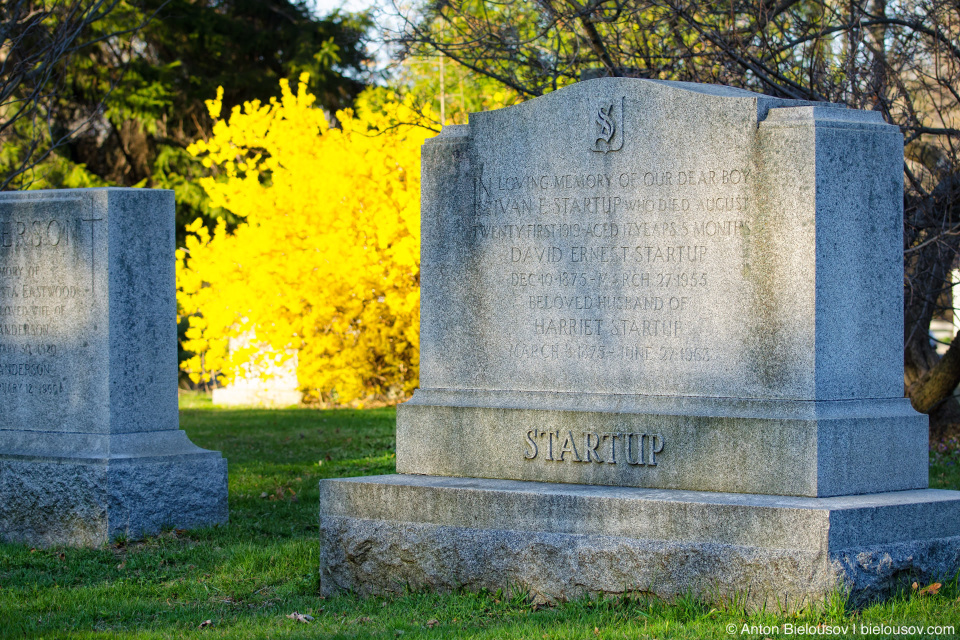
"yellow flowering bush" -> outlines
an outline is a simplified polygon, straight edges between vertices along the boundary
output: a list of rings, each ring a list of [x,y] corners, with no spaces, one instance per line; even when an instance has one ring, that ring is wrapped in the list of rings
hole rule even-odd
[[[231,234],[222,222],[211,234],[199,220],[190,226],[186,246],[178,252],[178,301],[181,313],[190,319],[184,347],[196,355],[182,364],[194,382],[217,375],[228,382],[242,364],[262,358],[281,359],[296,353],[298,382],[308,398],[349,402],[371,397],[396,397],[408,394],[417,385],[419,342],[419,147],[433,133],[417,111],[385,90],[370,90],[359,98],[356,109],[336,113],[341,128],[331,128],[301,76],[296,92],[284,80],[280,97],[263,104],[256,100],[233,109],[228,118],[220,118],[222,91],[207,105],[216,122],[211,138],[195,143],[189,150],[219,174],[202,182],[213,207],[221,206],[245,219]],[[255,335],[245,346],[230,352],[229,339]]]

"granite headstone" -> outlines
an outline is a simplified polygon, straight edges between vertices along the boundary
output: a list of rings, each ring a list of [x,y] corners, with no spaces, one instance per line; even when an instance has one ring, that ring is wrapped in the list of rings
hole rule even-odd
[[[960,567],[960,493],[927,491],[927,421],[903,398],[902,265],[902,135],[877,113],[778,99],[727,87],[608,77],[587,81],[508,109],[471,115],[469,125],[447,127],[423,146],[420,388],[397,415],[397,476],[321,483],[324,589],[388,590],[398,584],[494,587],[512,582],[553,598],[640,588],[668,595],[689,591],[770,602],[810,600],[842,587],[863,596],[892,589],[899,574],[944,574]]]
[[[122,535],[132,539],[170,527],[185,528],[226,522],[226,462],[219,453],[194,446],[178,425],[177,356],[174,243],[174,200],[172,191],[114,188],[0,193],[0,411],[0,539],[35,544],[98,545]]]
[[[278,352],[268,345],[260,345],[258,354],[251,360],[241,365],[229,385],[213,389],[212,402],[213,406],[236,407],[267,407],[280,408],[299,405],[302,399],[297,377],[297,367],[298,357],[296,351],[288,352],[289,358],[277,363]],[[255,343],[255,336],[252,332],[229,340],[229,351],[233,352],[242,349],[250,349]]]

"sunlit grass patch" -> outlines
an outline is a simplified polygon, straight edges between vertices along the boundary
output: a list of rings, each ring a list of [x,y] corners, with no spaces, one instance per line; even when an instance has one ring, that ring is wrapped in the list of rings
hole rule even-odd
[[[322,478],[390,473],[394,472],[394,410],[243,410],[214,408],[201,397],[184,403],[180,421],[195,444],[222,451],[229,462],[230,524],[192,531],[170,530],[141,541],[128,541],[98,549],[34,549],[21,545],[0,545],[0,638],[172,638],[195,637],[262,638],[438,638],[525,639],[752,638],[775,637],[739,632],[745,627],[797,625],[952,625],[960,631],[960,592],[955,579],[944,581],[938,589],[908,589],[896,598],[857,611],[839,599],[793,614],[776,609],[747,613],[738,602],[712,603],[687,595],[666,601],[647,593],[587,598],[556,604],[545,603],[516,588],[493,592],[412,592],[394,597],[360,598],[346,593],[329,599],[319,597],[318,481]],[[931,457],[931,484],[947,488],[960,487],[950,453]],[[308,623],[289,618],[295,612],[314,618]]]

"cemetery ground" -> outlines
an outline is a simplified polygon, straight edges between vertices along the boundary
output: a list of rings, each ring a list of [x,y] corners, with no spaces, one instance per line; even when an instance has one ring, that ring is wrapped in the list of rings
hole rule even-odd
[[[955,578],[940,585],[921,585],[883,603],[856,610],[837,598],[818,609],[791,614],[775,611],[745,613],[736,603],[712,604],[684,597],[668,603],[642,593],[544,605],[518,591],[439,594],[411,591],[395,597],[361,598],[350,594],[324,599],[319,596],[317,481],[322,478],[393,473],[395,411],[390,408],[359,410],[228,410],[212,408],[204,396],[181,400],[181,425],[196,445],[221,451],[229,461],[230,525],[195,531],[170,530],[142,541],[120,541],[101,549],[33,548],[22,545],[0,545],[0,637],[52,638],[299,637],[336,638],[766,638],[811,636],[812,628],[856,626],[857,636],[884,624],[890,629],[872,637],[940,637],[933,634],[893,635],[896,627],[950,625],[960,631],[960,591]],[[960,490],[960,451],[955,440],[931,454],[930,486]]]

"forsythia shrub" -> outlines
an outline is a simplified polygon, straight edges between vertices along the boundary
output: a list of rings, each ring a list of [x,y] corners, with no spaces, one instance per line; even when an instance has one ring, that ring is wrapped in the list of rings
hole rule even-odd
[[[281,96],[263,104],[255,100],[233,110],[228,119],[220,119],[222,92],[206,104],[216,121],[211,139],[196,142],[190,150],[220,174],[201,182],[215,207],[222,206],[246,220],[230,234],[222,222],[211,235],[199,220],[190,226],[186,247],[178,252],[178,299],[180,313],[190,317],[185,348],[197,354],[183,365],[195,382],[219,374],[229,380],[243,363],[297,353],[298,383],[308,398],[345,402],[372,397],[406,396],[417,384],[419,351],[419,196],[420,176],[419,147],[433,132],[421,124],[423,116],[385,90],[370,90],[359,98],[356,109],[336,113],[341,128],[332,128],[305,87],[306,77],[301,76],[295,95],[287,82],[281,82]],[[230,352],[227,341],[241,336],[256,336],[249,346]]]

